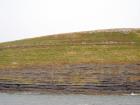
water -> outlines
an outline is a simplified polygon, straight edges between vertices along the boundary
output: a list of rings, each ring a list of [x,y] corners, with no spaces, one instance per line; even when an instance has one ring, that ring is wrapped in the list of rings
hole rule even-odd
[[[0,93],[0,105],[140,105],[140,96],[108,96],[101,96],[85,95],[53,95],[47,94],[43,95],[39,94],[26,94],[20,93],[12,94],[4,93]]]

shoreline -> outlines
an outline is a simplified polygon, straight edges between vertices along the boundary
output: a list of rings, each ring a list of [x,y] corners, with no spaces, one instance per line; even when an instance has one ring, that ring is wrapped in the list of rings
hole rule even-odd
[[[0,83],[0,93],[18,93],[16,92],[23,93],[21,92],[31,93],[48,94],[75,94],[92,95],[131,95],[132,91],[133,90],[127,90],[122,86],[121,90],[120,87],[115,90],[112,91],[112,90],[106,88],[106,89],[101,86],[102,85],[98,86],[92,85],[93,86],[89,85],[91,86],[85,86],[88,88],[84,88],[86,87],[82,85],[43,85],[27,84],[10,84]],[[137,94],[135,95],[140,94],[140,93],[138,90],[137,92],[134,93]],[[114,85],[113,87],[115,87]]]

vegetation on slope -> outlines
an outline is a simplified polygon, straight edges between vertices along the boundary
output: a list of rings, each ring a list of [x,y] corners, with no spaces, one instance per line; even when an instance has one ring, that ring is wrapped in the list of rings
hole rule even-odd
[[[28,39],[15,41],[13,42],[1,43],[0,46],[0,68],[15,68],[33,67],[37,67],[56,64],[57,65],[70,64],[91,63],[139,63],[140,61],[140,33],[139,29],[131,32],[94,32],[94,31],[74,33],[70,33],[59,35],[46,36],[42,37]]]

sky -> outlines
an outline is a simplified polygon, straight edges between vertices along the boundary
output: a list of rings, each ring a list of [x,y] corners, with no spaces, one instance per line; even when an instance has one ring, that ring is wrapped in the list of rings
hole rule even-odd
[[[93,30],[98,29],[119,28],[140,28],[140,0],[0,0],[0,42],[10,41],[27,38],[45,35],[49,35],[53,34],[70,32],[83,31]]]

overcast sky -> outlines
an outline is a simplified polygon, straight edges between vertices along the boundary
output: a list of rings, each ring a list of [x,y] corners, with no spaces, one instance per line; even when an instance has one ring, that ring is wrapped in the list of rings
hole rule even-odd
[[[33,37],[43,35],[68,32],[78,31],[91,30],[109,28],[115,28],[140,27],[140,0],[0,0],[0,42],[20,39],[29,37]]]

